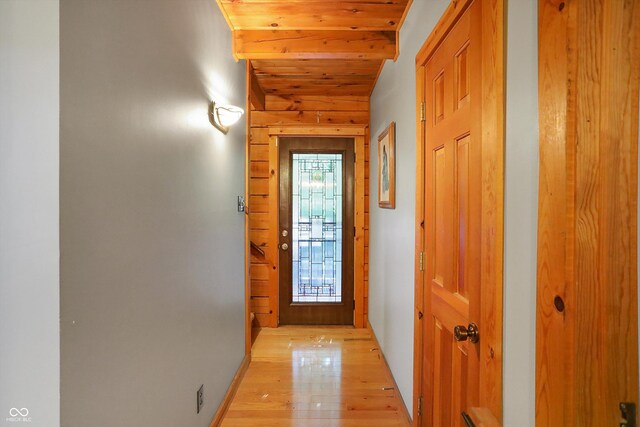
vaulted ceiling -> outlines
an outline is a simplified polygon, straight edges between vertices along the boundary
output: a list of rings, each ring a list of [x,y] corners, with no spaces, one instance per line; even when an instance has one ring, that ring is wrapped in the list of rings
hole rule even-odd
[[[397,59],[399,42],[399,30],[412,0],[216,0],[233,32],[233,54],[238,59],[248,59],[251,63],[256,80],[265,94],[291,95],[370,96],[385,59]]]

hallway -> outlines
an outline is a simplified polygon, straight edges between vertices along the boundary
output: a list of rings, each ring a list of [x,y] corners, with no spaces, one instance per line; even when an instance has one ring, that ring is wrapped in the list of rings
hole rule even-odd
[[[252,350],[252,360],[222,423],[222,427],[251,426],[408,426],[409,422],[401,400],[375,340],[370,330],[347,327],[298,327],[290,326],[273,329],[265,328],[259,333]]]
[[[28,422],[33,427],[223,427],[245,426],[560,427],[640,426],[638,183],[640,48],[640,0],[565,1],[439,0],[0,0],[0,343],[0,427]]]

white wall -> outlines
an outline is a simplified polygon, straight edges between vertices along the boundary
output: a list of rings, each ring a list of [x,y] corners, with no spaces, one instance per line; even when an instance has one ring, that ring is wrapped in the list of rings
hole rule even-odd
[[[429,0],[414,2],[401,32],[401,54],[397,63],[387,62],[371,98],[371,194],[377,194],[377,136],[391,120],[397,122],[397,201],[395,210],[378,209],[376,197],[371,197],[370,216],[370,300],[369,317],[406,403],[410,406],[412,400],[413,286],[415,190],[415,55],[428,36],[447,5],[448,1]],[[537,3],[526,0],[509,1],[507,80],[507,108],[505,218],[505,294],[504,425],[534,426],[535,340],[535,294],[537,183]]]
[[[61,286],[61,416],[64,427],[165,426],[208,426],[244,355],[244,214],[236,212],[236,196],[244,194],[245,147],[245,123],[243,119],[225,137],[208,123],[207,110],[209,100],[243,105],[245,97],[245,65],[232,60],[230,31],[214,0],[61,0],[61,8]],[[205,397],[203,412],[196,414],[196,389],[204,383]]]
[[[58,164],[59,156],[59,27],[58,0],[1,0],[0,5],[0,422],[10,424],[10,408],[28,408],[32,426],[53,427],[59,426],[59,208]]]

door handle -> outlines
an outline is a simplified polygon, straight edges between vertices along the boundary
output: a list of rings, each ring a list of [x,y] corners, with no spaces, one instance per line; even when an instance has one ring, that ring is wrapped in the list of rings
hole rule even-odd
[[[473,421],[469,415],[465,412],[463,411],[461,414],[462,417],[464,422],[467,427],[476,427]]]
[[[289,246],[288,245],[287,243],[283,243],[281,246],[281,248],[283,251],[287,251]]]
[[[470,323],[467,327],[460,325],[455,326],[454,331],[454,336],[455,340],[459,342],[468,340],[476,344],[479,340],[479,329],[475,323]]]

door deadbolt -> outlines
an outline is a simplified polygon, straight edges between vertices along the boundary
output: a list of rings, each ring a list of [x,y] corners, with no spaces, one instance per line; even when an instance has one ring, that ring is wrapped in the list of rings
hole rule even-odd
[[[475,323],[470,323],[467,327],[460,325],[455,326],[454,331],[454,336],[455,340],[459,342],[468,340],[476,344],[479,340],[479,329]]]
[[[287,243],[283,243],[281,246],[281,249],[285,251],[288,250],[288,246],[289,247]]]

